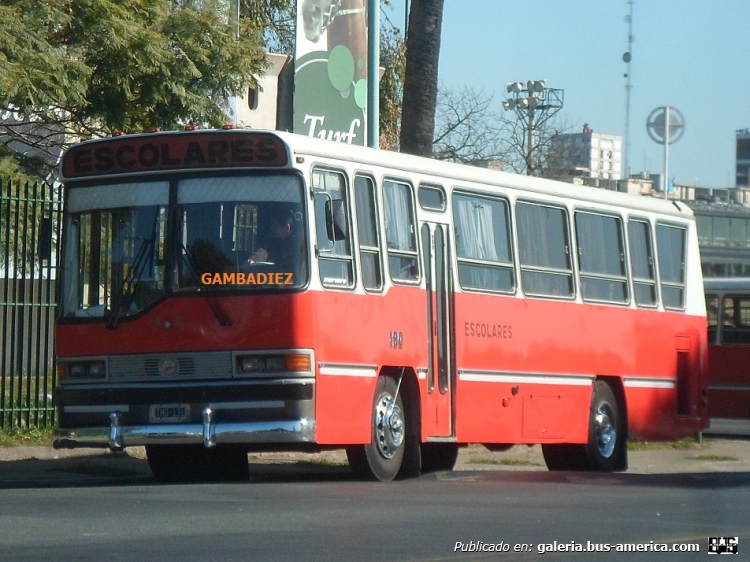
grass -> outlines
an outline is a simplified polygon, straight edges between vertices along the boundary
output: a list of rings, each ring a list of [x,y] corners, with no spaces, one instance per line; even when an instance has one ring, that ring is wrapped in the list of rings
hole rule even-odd
[[[699,455],[697,456],[687,457],[690,459],[696,460],[713,461],[736,461],[740,460],[736,457],[717,455]]]
[[[323,466],[328,467],[339,467],[348,466],[348,462],[341,461],[333,459],[319,458],[313,458],[297,461],[293,464],[300,465],[304,465],[312,467],[319,467]]]
[[[705,449],[708,445],[698,442],[693,436],[676,441],[653,442],[641,441],[628,441],[628,450],[633,451],[661,450],[666,449],[682,450]]]
[[[483,464],[492,465],[515,466],[541,466],[540,464],[534,462],[521,459],[516,459],[503,458],[499,459],[473,459],[467,460],[468,464]]]
[[[22,429],[16,428],[0,429],[0,447],[29,446],[41,445],[42,446],[51,446],[53,438],[53,428],[40,428],[32,427]]]

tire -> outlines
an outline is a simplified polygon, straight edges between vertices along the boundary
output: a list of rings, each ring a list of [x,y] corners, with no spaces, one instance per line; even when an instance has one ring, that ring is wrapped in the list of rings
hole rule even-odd
[[[584,470],[610,472],[622,465],[625,444],[622,420],[617,400],[611,388],[606,382],[600,380],[595,382],[592,394],[589,418],[588,442],[584,444],[542,444],[542,451],[549,471],[570,470]]]
[[[456,463],[459,451],[458,445],[454,443],[422,443],[421,449],[422,472],[427,473],[441,471],[452,471]]]
[[[249,479],[249,469],[246,452],[242,448],[231,446],[220,446],[208,449],[200,445],[147,445],[146,450],[149,467],[155,479],[161,483],[172,483],[246,481]]]
[[[610,472],[616,468],[623,452],[625,441],[622,420],[618,403],[612,388],[605,381],[595,381],[589,424],[589,438],[585,448],[588,470]]]
[[[372,409],[371,424],[371,440],[369,444],[347,447],[347,455],[351,469],[358,478],[369,480],[390,481],[398,476],[403,477],[412,476],[415,455],[413,449],[417,447],[416,459],[419,459],[418,445],[412,435],[407,435],[408,420],[401,393],[396,394],[397,384],[393,378],[381,376],[376,385]],[[417,474],[419,465],[417,461]],[[407,455],[407,445],[409,450]]]

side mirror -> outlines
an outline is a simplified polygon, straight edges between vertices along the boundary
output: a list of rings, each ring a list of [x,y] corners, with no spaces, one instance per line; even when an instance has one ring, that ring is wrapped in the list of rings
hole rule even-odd
[[[328,240],[335,241],[345,240],[347,237],[347,228],[346,211],[344,201],[339,198],[334,200],[327,200],[325,204],[326,226]]]

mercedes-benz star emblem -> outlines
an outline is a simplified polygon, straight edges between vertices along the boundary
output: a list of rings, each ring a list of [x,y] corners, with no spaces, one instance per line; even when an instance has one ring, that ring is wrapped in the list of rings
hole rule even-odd
[[[162,376],[171,376],[177,374],[177,364],[175,360],[170,358],[166,358],[161,360],[159,366],[159,371]]]

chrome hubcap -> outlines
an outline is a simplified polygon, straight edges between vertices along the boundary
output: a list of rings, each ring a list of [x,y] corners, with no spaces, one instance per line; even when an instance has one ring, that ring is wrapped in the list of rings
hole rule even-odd
[[[393,397],[389,394],[384,393],[380,397],[375,406],[375,436],[379,452],[385,459],[391,459],[396,453],[399,446],[403,443],[404,437],[404,424],[401,409],[394,402]]]
[[[612,456],[617,440],[617,432],[612,423],[612,412],[608,404],[603,404],[596,413],[595,418],[595,426],[597,439],[597,443],[599,452],[603,457],[608,458]]]

